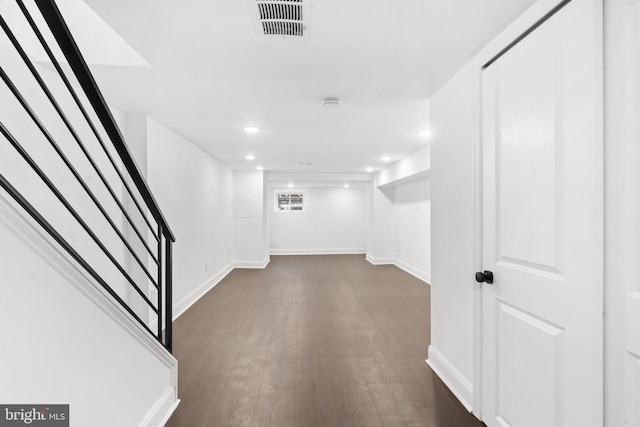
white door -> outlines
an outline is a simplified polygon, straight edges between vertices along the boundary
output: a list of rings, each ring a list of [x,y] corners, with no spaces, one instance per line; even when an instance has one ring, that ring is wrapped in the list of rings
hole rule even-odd
[[[602,194],[601,73],[598,67],[601,41],[597,2],[592,0],[573,0],[483,70],[482,81],[483,161],[483,267],[494,274],[493,284],[483,284],[482,418],[488,426],[541,427],[567,426],[584,427],[602,426]]]

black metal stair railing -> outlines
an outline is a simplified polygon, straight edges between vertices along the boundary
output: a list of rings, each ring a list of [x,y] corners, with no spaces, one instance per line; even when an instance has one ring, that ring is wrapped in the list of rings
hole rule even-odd
[[[20,106],[22,116],[13,121],[13,130],[0,115],[0,134],[23,163],[24,170],[31,174],[30,178],[12,182],[0,169],[0,187],[30,216],[119,304],[141,325],[170,351],[172,346],[172,244],[175,238],[134,159],[131,154],[115,120],[54,0],[33,0],[41,16],[33,17],[36,8],[29,9],[22,0],[14,0],[25,24],[21,29],[29,28],[58,77],[56,89],[52,88],[50,76],[44,77],[42,72],[55,73],[37,64],[5,18],[0,14],[0,25],[16,56],[14,63],[21,62],[28,72],[11,72],[0,62],[0,78],[11,95],[13,104]],[[78,243],[74,231],[60,229],[57,209],[71,217],[85,234],[92,247]],[[57,202],[56,206],[43,205],[28,187],[43,184]],[[28,75],[44,97],[34,102],[31,89],[19,88]],[[38,135],[39,146],[33,137],[21,141],[17,134],[24,130],[15,128],[16,124],[32,126],[29,135]],[[110,282],[103,272],[114,268],[122,278],[124,285]],[[48,158],[46,168],[38,160],[45,145],[56,161],[54,167]],[[44,102],[52,111],[44,121],[39,112]],[[59,102],[61,88],[73,102]],[[97,217],[105,226],[98,230],[92,226]],[[90,183],[85,178],[88,174],[97,176],[98,180]],[[69,189],[71,180],[82,190]],[[103,259],[93,255],[88,259],[87,253],[96,251]],[[86,127],[91,132],[79,132],[80,125]],[[63,173],[74,179],[60,179]],[[86,198],[79,202],[78,192]],[[26,173],[22,171],[14,175],[22,177]],[[47,25],[39,27],[36,22],[43,22]],[[60,122],[52,124],[51,116]],[[76,151],[72,153],[69,140]],[[9,102],[5,96],[0,102]]]

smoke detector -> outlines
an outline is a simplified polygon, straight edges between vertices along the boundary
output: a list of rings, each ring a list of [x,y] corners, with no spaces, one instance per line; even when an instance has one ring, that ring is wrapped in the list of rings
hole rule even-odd
[[[309,4],[309,0],[249,0],[257,33],[261,36],[304,39],[308,38]]]
[[[334,110],[339,109],[342,103],[341,99],[337,97],[326,97],[321,100],[322,105],[325,109]]]

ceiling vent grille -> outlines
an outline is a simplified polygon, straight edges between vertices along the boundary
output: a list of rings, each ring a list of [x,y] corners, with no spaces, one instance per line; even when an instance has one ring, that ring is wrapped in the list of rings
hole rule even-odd
[[[302,4],[299,2],[294,4],[282,3],[275,3],[272,2],[268,3],[258,3],[258,6],[261,20],[276,20],[280,21],[284,20],[293,21],[302,21]]]
[[[303,27],[302,23],[282,21],[269,21],[267,22],[262,22],[263,29],[264,35],[298,36],[303,36]]]
[[[257,4],[257,8],[253,7],[257,31],[263,36],[275,36],[299,38],[306,38],[307,34],[307,27],[305,23],[308,18],[308,2],[311,0],[251,0]]]

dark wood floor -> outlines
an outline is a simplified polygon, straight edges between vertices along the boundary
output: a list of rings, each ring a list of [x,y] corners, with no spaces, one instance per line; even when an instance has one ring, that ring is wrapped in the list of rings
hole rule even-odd
[[[187,426],[206,426],[215,427],[238,426],[310,427],[317,426],[428,426],[432,427],[483,426],[467,412],[425,363],[430,334],[429,315],[430,299],[429,286],[393,266],[371,266],[361,255],[333,256],[273,256],[266,270],[235,270],[174,323],[174,353],[179,361],[179,396],[182,402],[168,423],[168,427]]]

